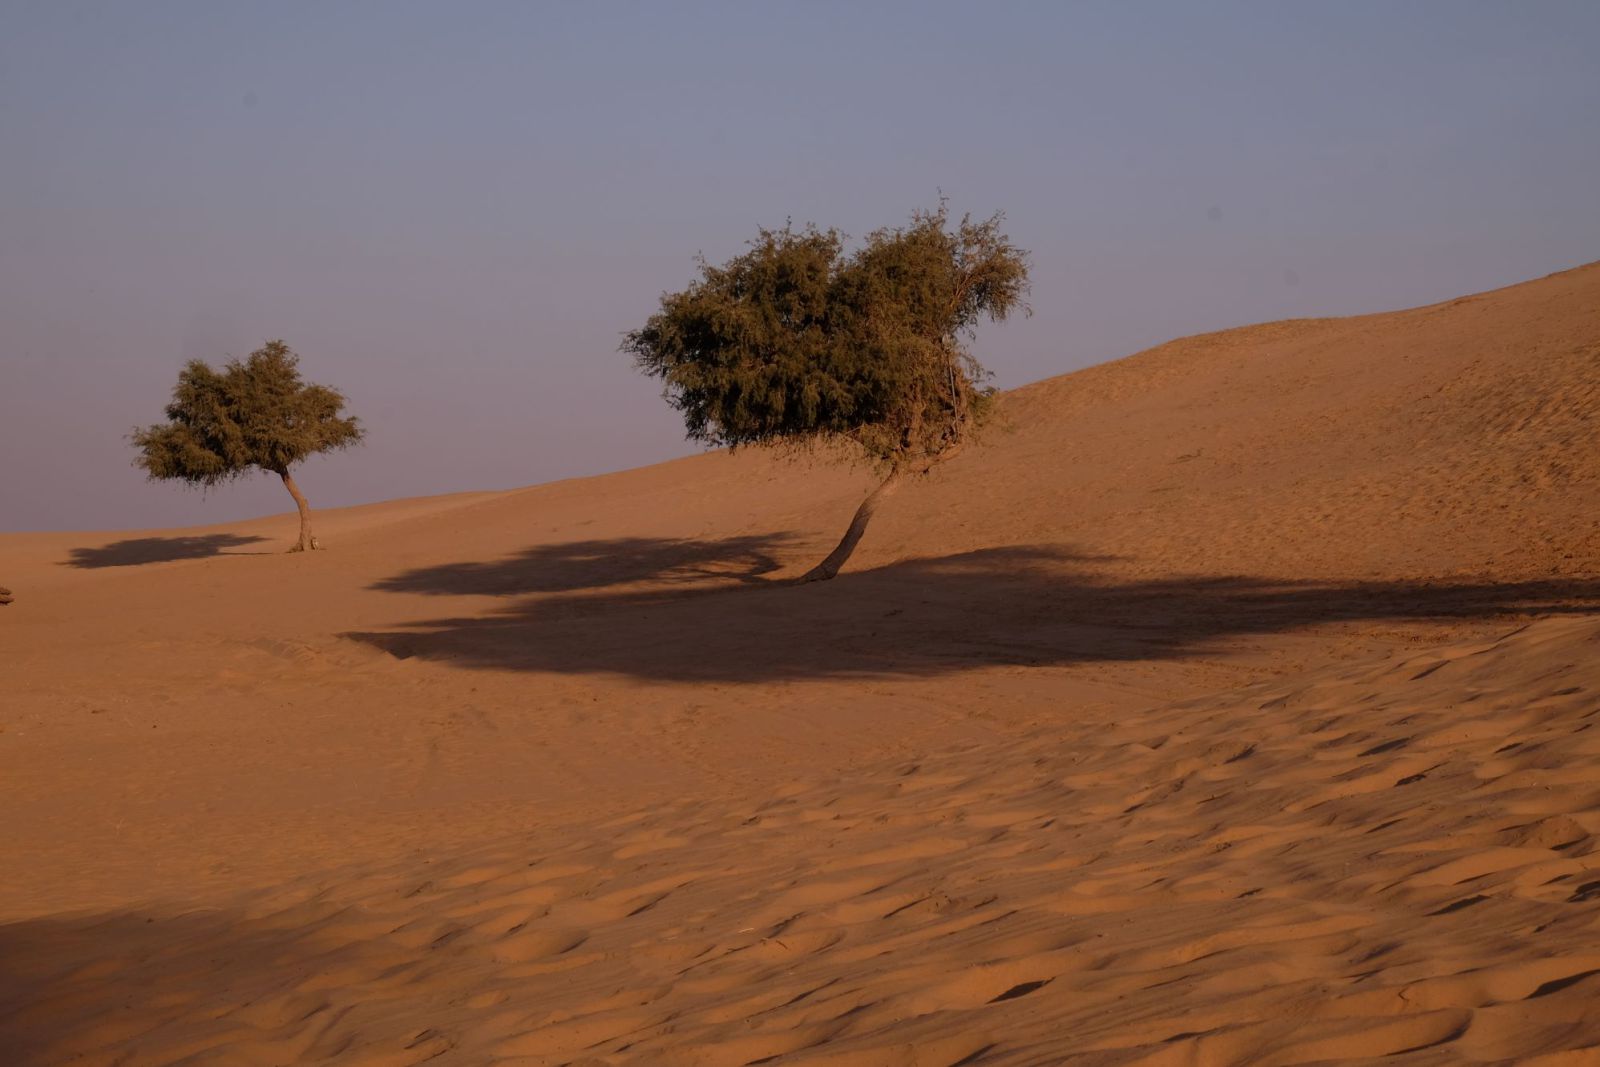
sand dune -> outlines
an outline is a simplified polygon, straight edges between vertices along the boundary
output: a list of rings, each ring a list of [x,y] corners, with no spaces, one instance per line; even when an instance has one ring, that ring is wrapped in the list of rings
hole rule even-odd
[[[318,529],[330,552],[287,557],[288,517],[193,530],[0,536],[0,576],[19,596],[0,616],[6,671],[0,765],[9,826],[0,847],[0,1045],[6,1063],[1051,1064],[1600,1062],[1600,545],[1600,265],[1432,307],[1360,318],[1269,324],[1190,339],[1008,394],[988,441],[895,499],[836,582],[788,586],[835,538],[869,477],[751,454],[714,454],[596,479],[328,512]]]
[[[46,1057],[60,1047],[106,1050],[104,1062],[171,1062],[212,1053],[247,1062],[415,1063],[450,1054],[464,1062],[745,1064],[779,1056],[820,1063],[1039,1063],[1070,1055],[1087,1063],[1308,1062],[1413,1053],[1407,1063],[1516,1059],[1600,1041],[1600,859],[1591,854],[1600,825],[1600,742],[1592,665],[1600,658],[1600,622],[1535,623],[1500,638],[1283,680],[1024,736],[806,782],[776,781],[765,799],[678,802],[593,824],[513,837],[429,861],[328,871],[200,913],[32,920],[6,929],[8,966],[30,988],[20,1048]]]

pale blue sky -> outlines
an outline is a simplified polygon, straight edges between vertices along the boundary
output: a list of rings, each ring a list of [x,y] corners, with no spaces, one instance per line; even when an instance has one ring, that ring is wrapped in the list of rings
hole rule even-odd
[[[1034,317],[985,331],[977,352],[1007,387],[1130,353],[1173,336],[1254,321],[1404,307],[1518,281],[1600,257],[1600,2],[635,4],[609,3],[51,3],[0,3],[0,529],[131,528],[209,522],[287,509],[281,487],[264,477],[201,495],[142,481],[123,435],[158,416],[182,360],[240,355],[279,335],[301,352],[309,377],[344,389],[371,432],[363,449],[308,464],[301,481],[316,506],[527,483],[639,464],[688,452],[678,420],[615,347],[652,312],[659,292],[690,281],[696,251],[721,260],[763,225],[809,220],[861,234],[948,194],[956,211],[1006,211],[1013,238],[1034,252]]]

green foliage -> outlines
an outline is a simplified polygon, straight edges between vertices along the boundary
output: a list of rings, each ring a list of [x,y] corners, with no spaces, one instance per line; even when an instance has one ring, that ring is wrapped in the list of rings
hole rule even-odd
[[[634,355],[638,368],[663,380],[667,399],[684,414],[688,437],[716,445],[854,442],[875,462],[890,468],[930,465],[969,439],[993,392],[980,384],[988,375],[965,347],[981,318],[998,321],[1027,306],[1028,258],[1001,230],[1002,215],[976,222],[965,216],[953,227],[943,203],[937,210],[916,212],[907,226],[874,231],[860,248],[847,254],[841,233],[810,226],[761,231],[747,252],[719,267],[700,261],[701,278],[685,290],[662,295],[659,311],[639,330],[627,334],[621,349]]]
[[[302,382],[298,369],[298,358],[282,341],[272,341],[244,360],[232,359],[220,371],[199,360],[190,361],[182,371],[165,412],[169,421],[136,430],[131,438],[139,453],[135,463],[147,471],[151,479],[174,479],[211,487],[257,468],[284,476],[292,465],[312,454],[347,447],[360,441],[364,432],[355,417],[340,416],[346,399],[334,388]]]

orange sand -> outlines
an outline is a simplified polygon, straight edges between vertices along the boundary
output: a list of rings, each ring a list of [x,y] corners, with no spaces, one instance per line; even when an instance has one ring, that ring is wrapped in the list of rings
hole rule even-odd
[[[0,576],[18,600],[1,610],[0,1063],[13,1064],[999,1064],[1600,1063],[1600,386],[1600,264],[1428,308],[1349,319],[1275,323],[1190,339],[1008,394],[987,442],[893,499],[840,579],[785,586],[832,544],[869,481],[866,473],[808,468],[756,453],[710,455],[602,478],[326,512],[317,525],[326,553],[283,555],[296,527],[290,516],[197,530],[0,536]]]

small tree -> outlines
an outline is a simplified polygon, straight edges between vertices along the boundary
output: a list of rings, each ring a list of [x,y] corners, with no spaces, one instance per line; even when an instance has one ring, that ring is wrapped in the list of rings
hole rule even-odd
[[[718,267],[699,259],[701,278],[684,291],[662,295],[659,311],[621,345],[643,371],[664,380],[666,399],[683,413],[689,438],[720,446],[848,444],[883,473],[883,482],[863,501],[839,545],[801,581],[830,580],[850,556],[878,506],[908,475],[923,474],[967,443],[993,396],[981,383],[988,374],[964,347],[981,318],[999,321],[1026,305],[1028,258],[1002,231],[1000,213],[980,222],[965,216],[953,227],[943,202],[937,210],[915,212],[907,226],[874,231],[860,248],[847,254],[841,233],[812,226],[761,231],[747,252]]]
[[[356,418],[341,415],[346,398],[331,387],[305,383],[300,377],[297,356],[279,339],[252,353],[246,360],[231,359],[220,372],[201,360],[190,361],[182,371],[165,412],[169,421],[136,430],[131,439],[140,452],[135,462],[154,480],[174,479],[209,488],[257,469],[278,475],[295,502],[300,516],[300,539],[292,552],[317,548],[312,536],[309,505],[292,478],[290,468],[308,456],[357,444],[365,434]]]

